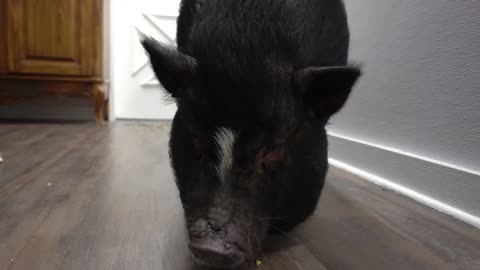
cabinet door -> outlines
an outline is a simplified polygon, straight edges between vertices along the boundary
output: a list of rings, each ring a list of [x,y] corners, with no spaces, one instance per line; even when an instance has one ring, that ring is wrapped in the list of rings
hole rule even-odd
[[[93,54],[95,43],[94,39],[97,20],[95,20],[94,0],[7,0],[8,18],[7,22],[8,42],[8,68],[10,73],[31,74],[62,75],[92,75]]]

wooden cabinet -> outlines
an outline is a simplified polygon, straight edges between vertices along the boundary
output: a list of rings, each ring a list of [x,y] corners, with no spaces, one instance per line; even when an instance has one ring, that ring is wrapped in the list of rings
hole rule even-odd
[[[96,112],[97,119],[100,123],[104,116],[104,106],[106,102],[103,74],[103,0],[0,0],[0,105],[11,104],[15,101],[55,95],[83,96],[91,98]],[[16,89],[30,87],[32,92],[28,96],[20,95]]]

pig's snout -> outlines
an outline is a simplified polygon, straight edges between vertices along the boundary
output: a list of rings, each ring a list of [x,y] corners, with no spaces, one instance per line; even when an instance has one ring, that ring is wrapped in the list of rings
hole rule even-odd
[[[233,269],[237,268],[245,263],[246,259],[245,253],[241,250],[240,243],[231,239],[231,236],[237,234],[236,230],[227,230],[227,228],[232,226],[220,226],[212,221],[201,220],[201,221],[196,222],[194,231],[197,231],[191,237],[189,248],[197,264],[211,268],[224,269]]]
[[[206,237],[192,239],[190,242],[189,247],[197,263],[201,265],[214,268],[225,269],[231,269],[236,268],[243,264],[245,260],[244,254],[234,246],[229,245],[225,243],[223,238],[215,236],[204,236]]]

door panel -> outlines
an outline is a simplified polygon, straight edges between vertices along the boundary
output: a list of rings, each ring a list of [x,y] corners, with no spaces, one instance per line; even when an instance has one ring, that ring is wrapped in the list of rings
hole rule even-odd
[[[61,75],[91,75],[92,69],[93,25],[91,18],[93,17],[93,0],[8,0],[8,30],[9,69],[10,73]]]

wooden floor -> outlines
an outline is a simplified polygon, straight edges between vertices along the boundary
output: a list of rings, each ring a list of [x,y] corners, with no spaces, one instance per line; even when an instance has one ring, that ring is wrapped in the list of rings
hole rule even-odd
[[[162,123],[120,122],[103,126],[91,124],[0,124],[0,152],[5,161],[0,166],[0,270],[45,269],[101,270],[106,269],[192,269],[190,256],[187,251],[185,234],[178,196],[170,171],[167,152],[168,126]],[[365,270],[440,270],[449,269],[480,270],[480,231],[389,191],[383,190],[351,175],[331,169],[327,185],[315,215],[291,234],[267,240],[260,269]]]

